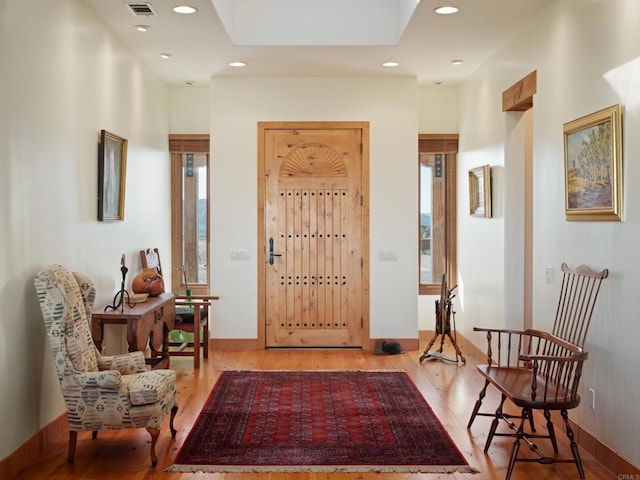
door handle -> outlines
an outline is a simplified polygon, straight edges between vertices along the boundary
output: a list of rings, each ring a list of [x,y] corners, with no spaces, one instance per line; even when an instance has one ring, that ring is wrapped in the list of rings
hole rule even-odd
[[[272,265],[274,264],[274,257],[279,257],[283,255],[274,253],[274,246],[273,248],[274,241],[272,237],[269,240],[269,264]]]

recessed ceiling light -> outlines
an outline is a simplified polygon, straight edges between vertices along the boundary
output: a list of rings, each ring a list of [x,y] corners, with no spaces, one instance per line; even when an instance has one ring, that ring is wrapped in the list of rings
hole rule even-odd
[[[459,59],[450,60],[452,61],[450,62],[454,65],[461,65],[463,62],[463,60]]]
[[[168,53],[161,53],[160,56],[161,58],[166,59],[167,59],[171,58],[172,54]]]
[[[229,63],[229,66],[237,68],[245,67],[247,65],[245,62],[239,61],[234,61]]]
[[[445,15],[456,13],[460,10],[457,7],[453,6],[441,6],[434,9],[434,12],[438,14]]]
[[[181,5],[173,8],[174,13],[185,14],[191,14],[196,12],[198,10],[194,7],[185,5]]]
[[[137,25],[136,24],[135,29],[140,32],[145,32],[149,31],[151,27],[147,25]]]
[[[390,68],[397,67],[399,66],[399,63],[394,61],[383,62],[382,66]]]

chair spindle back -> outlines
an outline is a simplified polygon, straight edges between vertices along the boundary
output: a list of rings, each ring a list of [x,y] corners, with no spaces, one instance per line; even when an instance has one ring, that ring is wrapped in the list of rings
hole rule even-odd
[[[583,348],[602,280],[608,277],[608,269],[597,272],[586,266],[582,265],[572,269],[564,262],[561,267],[563,273],[563,277],[554,326],[552,334],[566,341]]]

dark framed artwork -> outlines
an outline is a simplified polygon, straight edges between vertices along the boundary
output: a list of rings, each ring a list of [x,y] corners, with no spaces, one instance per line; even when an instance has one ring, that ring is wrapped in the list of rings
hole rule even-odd
[[[98,167],[98,221],[115,221],[124,219],[127,151],[127,140],[101,129],[99,142]]]
[[[622,210],[621,105],[615,105],[564,124],[564,162],[565,184],[565,213],[567,221],[620,221],[622,217]]]

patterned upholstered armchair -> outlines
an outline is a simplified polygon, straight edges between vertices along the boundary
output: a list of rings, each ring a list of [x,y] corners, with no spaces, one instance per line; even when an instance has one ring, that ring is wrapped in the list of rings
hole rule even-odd
[[[176,434],[173,423],[177,409],[175,372],[170,370],[147,370],[142,352],[111,356],[102,356],[92,341],[89,321],[95,297],[95,285],[86,275],[69,271],[60,265],[52,265],[40,272],[34,281],[58,377],[68,414],[69,436],[68,462],[73,463],[78,431],[92,431],[95,439],[98,430],[145,427],[151,436],[151,462],[154,467],[157,463],[155,445],[159,435],[161,423],[170,410],[170,428],[173,438]]]

